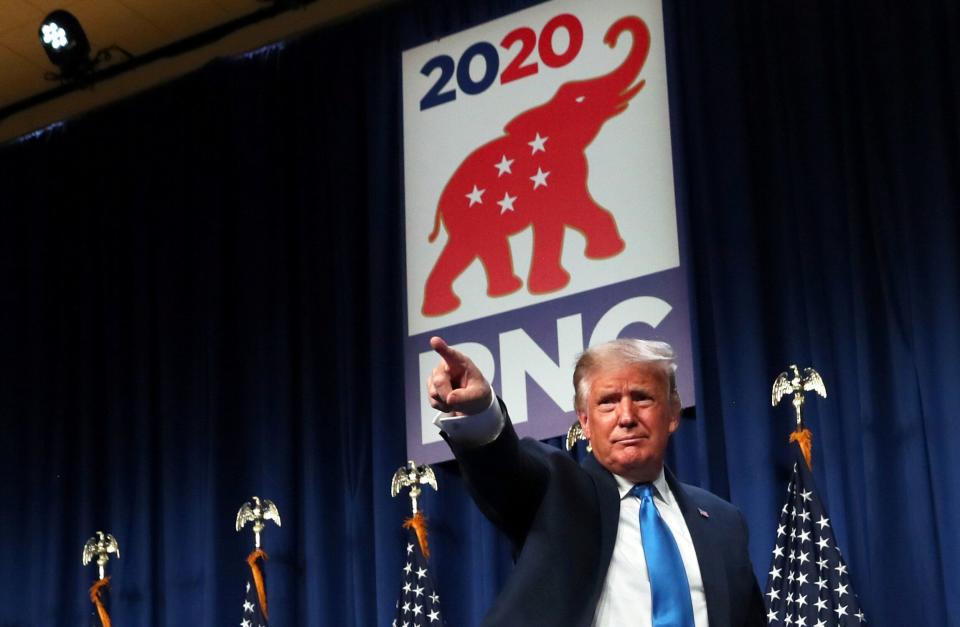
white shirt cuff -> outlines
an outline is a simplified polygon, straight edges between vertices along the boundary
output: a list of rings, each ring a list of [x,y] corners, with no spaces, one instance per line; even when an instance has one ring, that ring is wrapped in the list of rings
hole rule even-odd
[[[504,425],[504,418],[495,395],[491,404],[486,410],[476,414],[465,416],[453,416],[439,412],[434,418],[433,423],[447,434],[450,439],[460,445],[468,447],[479,447],[494,441],[500,434]]]

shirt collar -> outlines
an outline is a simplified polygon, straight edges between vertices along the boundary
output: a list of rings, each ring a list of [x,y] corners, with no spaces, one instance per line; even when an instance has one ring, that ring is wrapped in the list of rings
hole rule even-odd
[[[655,498],[658,498],[668,504],[672,504],[673,500],[673,496],[665,477],[665,472],[662,466],[661,471],[656,479],[652,484],[655,489]],[[611,472],[615,478],[621,500],[630,494],[631,490],[635,484],[626,478]]]

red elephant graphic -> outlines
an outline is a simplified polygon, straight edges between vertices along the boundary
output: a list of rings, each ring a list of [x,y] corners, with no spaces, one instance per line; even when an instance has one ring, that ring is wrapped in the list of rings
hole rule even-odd
[[[534,250],[526,287],[534,295],[556,291],[567,285],[571,277],[561,264],[564,230],[567,226],[581,231],[586,239],[585,257],[593,259],[610,258],[626,248],[612,214],[593,200],[587,186],[588,166],[585,152],[606,121],[625,110],[632,98],[644,87],[644,80],[634,83],[644,65],[650,46],[650,32],[640,17],[630,16],[617,20],[606,33],[603,41],[613,49],[621,32],[630,31],[633,45],[622,65],[604,76],[562,84],[550,101],[517,115],[504,127],[505,134],[474,150],[457,168],[439,197],[430,243],[436,239],[442,219],[449,238],[426,280],[422,311],[425,316],[439,316],[455,310],[461,304],[451,284],[479,257],[487,275],[487,295],[500,296],[516,292],[524,283],[514,272],[508,237],[532,225]]]

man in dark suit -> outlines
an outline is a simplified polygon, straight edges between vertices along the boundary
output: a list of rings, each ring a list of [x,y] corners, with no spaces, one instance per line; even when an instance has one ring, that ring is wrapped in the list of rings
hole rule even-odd
[[[460,465],[472,495],[485,515],[512,540],[517,557],[514,571],[484,621],[484,625],[600,627],[634,625],[661,627],[736,627],[766,624],[762,600],[747,552],[747,529],[741,514],[732,505],[699,488],[679,483],[662,462],[669,437],[678,428],[681,403],[676,390],[672,349],[665,343],[621,339],[591,348],[580,357],[574,372],[575,408],[593,453],[579,465],[563,452],[530,439],[519,441],[503,404],[495,398],[488,382],[466,356],[434,337],[430,344],[442,359],[426,383],[432,407],[448,414],[436,420]]]

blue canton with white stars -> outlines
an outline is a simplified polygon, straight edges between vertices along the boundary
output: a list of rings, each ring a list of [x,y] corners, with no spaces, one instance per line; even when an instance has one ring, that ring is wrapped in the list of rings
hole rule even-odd
[[[404,566],[402,570],[402,586],[396,606],[396,615],[390,627],[441,627],[445,625],[440,612],[440,600],[428,568],[427,560],[422,553],[415,533],[408,529],[406,535]]]

